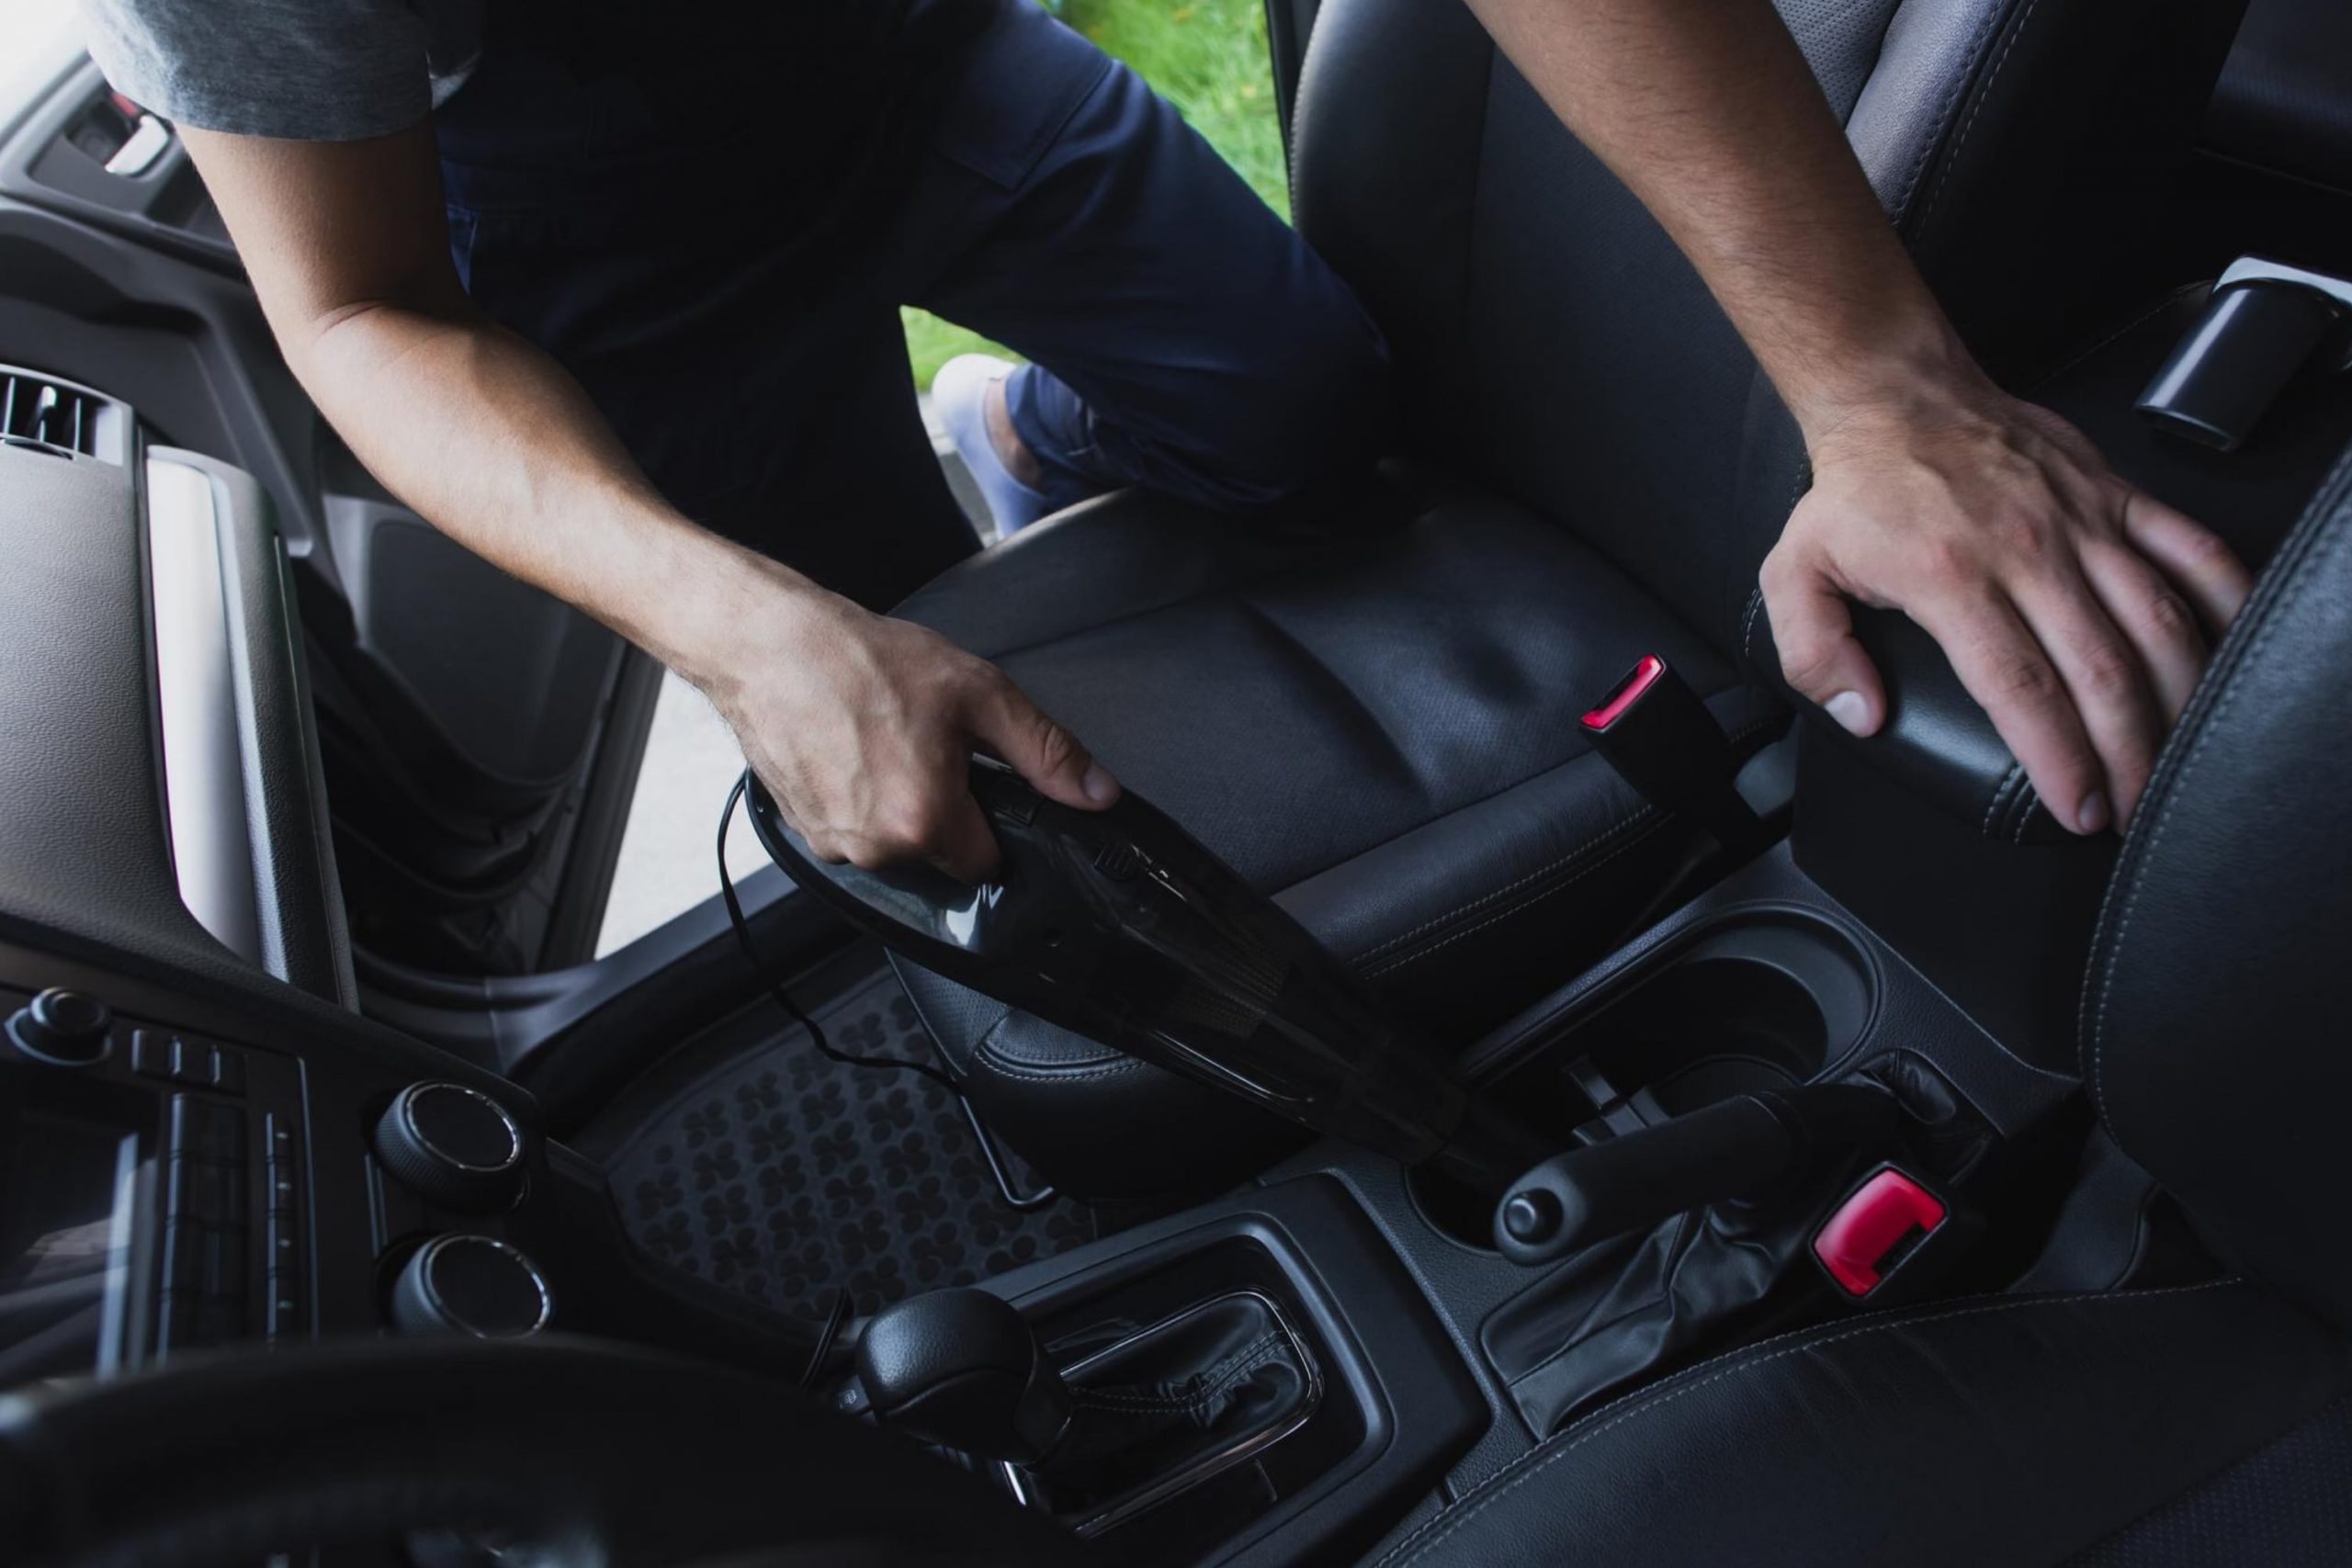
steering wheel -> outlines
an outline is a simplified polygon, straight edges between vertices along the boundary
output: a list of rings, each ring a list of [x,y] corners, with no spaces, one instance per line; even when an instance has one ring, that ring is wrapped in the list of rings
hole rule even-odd
[[[315,1545],[381,1546],[402,1532],[445,1529],[531,1545],[532,1562],[593,1568],[690,1563],[1055,1563],[1093,1561],[1062,1529],[904,1438],[842,1417],[795,1389],[709,1364],[594,1340],[553,1337],[534,1343],[383,1339],[223,1353],[125,1378],[0,1398],[0,1557],[57,1568],[221,1568]]]

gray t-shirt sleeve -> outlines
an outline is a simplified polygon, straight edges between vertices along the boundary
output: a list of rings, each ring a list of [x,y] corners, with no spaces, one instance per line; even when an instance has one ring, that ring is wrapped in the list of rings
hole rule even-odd
[[[402,0],[83,0],[86,46],[115,90],[175,123],[227,133],[312,141],[348,141],[390,134],[418,123],[431,112],[434,96],[428,59],[431,31],[425,19]]]

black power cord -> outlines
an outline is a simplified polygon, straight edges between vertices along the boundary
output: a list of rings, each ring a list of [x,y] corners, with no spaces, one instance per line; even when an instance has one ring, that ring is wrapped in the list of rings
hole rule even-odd
[[[737,807],[744,797],[752,775],[748,768],[733,784],[719,819],[717,836],[717,857],[721,893],[735,936],[755,976],[760,976],[783,1011],[805,1031],[815,1048],[829,1059],[846,1066],[912,1072],[943,1087],[961,1103],[963,1099],[959,1086],[946,1073],[928,1064],[897,1057],[863,1055],[845,1052],[832,1045],[822,1028],[796,1003],[772,969],[758,954],[726,861],[727,836]]]
[[[833,1047],[821,1027],[796,1003],[770,966],[758,954],[726,862],[727,837],[736,808],[747,794],[752,776],[748,767],[732,786],[718,824],[716,852],[721,892],[735,937],[754,974],[761,978],[782,1010],[806,1032],[815,1049],[833,1062],[854,1066],[913,1072],[944,1089],[954,1099],[972,1134],[1002,1200],[1016,1212],[1031,1212],[1046,1206],[1059,1196],[1051,1185],[1029,1193],[1019,1192],[985,1122],[952,1077],[929,1064],[898,1057],[860,1055]]]

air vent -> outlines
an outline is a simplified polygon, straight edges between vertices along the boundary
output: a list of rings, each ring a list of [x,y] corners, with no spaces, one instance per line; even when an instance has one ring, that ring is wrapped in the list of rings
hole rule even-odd
[[[119,464],[124,461],[128,410],[92,391],[26,371],[0,367],[0,444],[56,454],[91,457]]]

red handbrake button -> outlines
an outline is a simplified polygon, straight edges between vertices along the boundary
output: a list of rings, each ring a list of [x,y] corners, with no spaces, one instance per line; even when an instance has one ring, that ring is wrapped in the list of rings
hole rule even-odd
[[[1817,1231],[1811,1244],[1816,1258],[1837,1284],[1851,1297],[1868,1297],[1892,1270],[1945,1224],[1949,1213],[1945,1203],[1902,1170],[1885,1166],[1864,1180]]]

